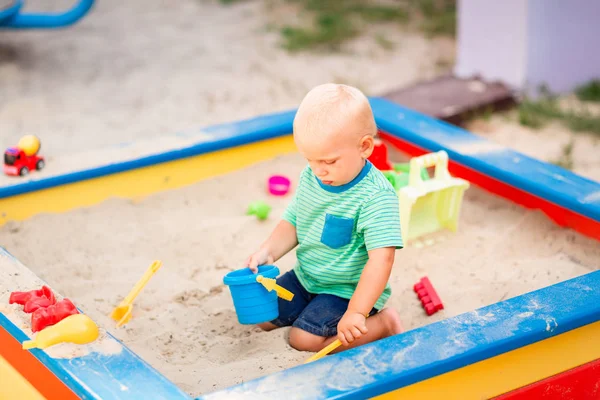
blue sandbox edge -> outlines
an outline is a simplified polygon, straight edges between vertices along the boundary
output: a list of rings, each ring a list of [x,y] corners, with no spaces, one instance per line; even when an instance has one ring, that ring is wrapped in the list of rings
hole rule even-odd
[[[542,198],[550,202],[600,222],[600,183],[590,180],[558,166],[535,159],[513,150],[496,144],[453,125],[421,114],[381,98],[372,98],[371,102],[378,126],[383,131],[432,152],[445,150],[453,161],[505,183]]]
[[[587,179],[560,167],[531,158],[515,151],[492,143],[465,130],[405,108],[381,98],[370,98],[377,123],[380,129],[387,133],[412,143],[429,151],[446,150],[453,161],[549,201],[557,205],[600,222],[600,183]],[[211,135],[211,139],[191,146],[126,161],[8,186],[0,187],[0,199],[35,191],[140,168],[283,136],[289,135],[293,128],[293,119],[296,111],[294,110],[232,123],[213,126],[201,131]]]
[[[148,399],[161,398],[177,400],[188,400],[192,398],[179,388],[108,332],[104,332],[106,336],[107,350],[111,350],[107,354],[92,352],[82,357],[64,358],[54,358],[41,349],[22,350],[31,353],[78,396],[83,399],[96,399],[100,400],[142,398]],[[0,326],[21,344],[30,338],[0,311]],[[18,268],[27,268],[7,250],[0,246],[0,257],[4,258],[11,262]]]
[[[268,115],[244,121],[214,126],[200,130],[211,135],[211,139],[191,146],[126,161],[118,162],[83,170],[7,186],[0,187],[0,199],[77,182],[128,171],[136,169],[186,158],[207,153],[288,135],[292,132],[292,122],[296,111],[290,111],[282,113]]]
[[[301,366],[202,397],[208,399],[237,397],[240,393],[251,397],[293,393],[307,397],[362,398],[386,392],[558,334],[598,320],[600,316],[600,275],[596,272],[525,295],[331,357],[308,366]],[[372,98],[371,103],[380,129],[430,151],[446,150],[454,161],[600,222],[600,184],[560,168],[495,145],[464,130],[422,115],[382,99]],[[7,197],[103,176],[287,135],[291,132],[295,110],[240,122],[207,128],[202,132],[210,132],[213,139],[189,147],[63,175],[0,188],[0,198]],[[73,384],[82,398],[91,398],[81,382],[99,382],[68,361],[51,359],[43,351],[33,350],[34,354],[62,379]],[[141,390],[147,390],[148,399],[158,394],[148,383],[155,378],[160,382],[169,381],[146,365],[147,370]],[[0,324],[22,342],[25,335],[0,314]],[[147,365],[129,350],[124,348],[124,352],[133,364]],[[109,370],[131,375],[131,370],[121,370],[125,364],[111,363]],[[106,360],[91,359],[91,363],[106,372]],[[461,346],[442,340],[453,335],[461,337]],[[321,382],[314,376],[328,376],[327,382]],[[534,314],[516,321],[518,315]],[[402,357],[402,363],[394,362],[394,357]],[[180,398],[190,398],[179,390]]]
[[[95,399],[99,400],[112,399],[131,399],[132,397],[149,399],[156,398],[180,399],[185,400],[192,398],[150,366],[138,356],[119,342],[123,350],[117,355],[104,355],[97,353],[92,353],[82,357],[64,359],[51,357],[41,349],[28,350],[78,396],[82,399]],[[0,325],[21,343],[29,338],[0,312]],[[108,379],[107,372],[113,379]],[[111,336],[114,341],[118,340]]]
[[[600,270],[467,313],[466,313],[325,358],[312,363],[295,367],[197,398],[197,400],[240,399],[261,399],[285,396],[290,398],[364,399],[383,394],[560,334],[600,320]]]
[[[92,353],[82,357],[70,358],[53,358],[40,349],[24,350],[29,351],[78,396],[83,399],[130,399],[133,394],[137,398],[191,399],[192,398],[150,366],[138,356],[118,341],[123,350],[118,354],[104,355],[97,353]],[[0,312],[0,326],[21,343],[30,338]],[[107,333],[112,340],[118,340]],[[109,375],[113,379],[107,379]]]

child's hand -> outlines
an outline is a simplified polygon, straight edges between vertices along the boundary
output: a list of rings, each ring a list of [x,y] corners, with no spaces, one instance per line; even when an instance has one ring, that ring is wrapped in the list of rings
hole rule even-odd
[[[260,249],[255,253],[250,256],[246,261],[245,265],[250,268],[252,272],[257,273],[258,271],[258,265],[271,264],[275,261],[270,254],[266,249]]]
[[[357,340],[364,334],[368,332],[366,325],[366,317],[360,313],[356,312],[346,312],[338,324],[337,328],[338,332],[338,338],[344,346],[347,346],[355,340]]]

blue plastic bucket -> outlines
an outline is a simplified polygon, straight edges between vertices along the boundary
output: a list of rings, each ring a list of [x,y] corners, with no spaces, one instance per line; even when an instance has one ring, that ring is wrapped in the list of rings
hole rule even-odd
[[[257,274],[253,273],[249,268],[245,268],[230,272],[223,279],[224,284],[228,285],[232,296],[239,323],[244,324],[257,324],[270,321],[278,317],[278,297],[274,290],[270,292],[261,284],[256,281],[256,276],[261,275],[267,278],[276,278],[279,274],[279,270],[276,266],[270,265],[264,265],[259,267]]]

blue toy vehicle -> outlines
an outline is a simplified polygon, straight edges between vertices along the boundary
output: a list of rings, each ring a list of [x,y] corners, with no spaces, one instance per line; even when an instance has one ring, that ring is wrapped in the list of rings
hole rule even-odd
[[[73,24],[86,15],[93,5],[94,0],[79,0],[71,9],[61,13],[22,13],[21,11],[24,1],[22,0],[0,0],[0,29],[43,29],[62,28]]]

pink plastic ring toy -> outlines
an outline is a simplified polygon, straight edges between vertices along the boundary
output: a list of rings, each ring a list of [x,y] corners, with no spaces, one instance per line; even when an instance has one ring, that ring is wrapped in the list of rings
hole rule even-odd
[[[269,192],[273,195],[280,196],[284,195],[289,192],[290,185],[290,181],[287,177],[278,175],[274,175],[269,178],[268,181]]]

